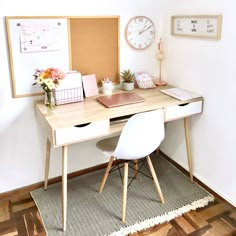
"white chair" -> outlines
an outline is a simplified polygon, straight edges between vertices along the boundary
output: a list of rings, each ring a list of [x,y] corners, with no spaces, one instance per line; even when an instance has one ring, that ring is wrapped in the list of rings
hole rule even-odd
[[[122,214],[122,222],[125,222],[126,214],[127,187],[128,183],[128,161],[132,161],[132,160],[136,163],[138,159],[146,157],[147,162],[154,182],[160,198],[161,203],[164,203],[164,200],[160,186],[158,181],[149,155],[158,148],[165,135],[164,128],[164,119],[163,108],[158,110],[150,111],[133,115],[127,122],[124,127],[120,135],[120,136],[104,139],[97,142],[97,148],[101,150],[104,154],[110,156],[110,160],[108,164],[99,189],[99,193],[101,193],[105,184],[114,160],[115,159],[124,161],[123,189]]]

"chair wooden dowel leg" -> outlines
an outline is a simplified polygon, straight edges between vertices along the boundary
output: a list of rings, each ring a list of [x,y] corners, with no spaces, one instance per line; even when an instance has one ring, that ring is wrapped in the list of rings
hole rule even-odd
[[[161,203],[164,203],[164,199],[159,183],[154,169],[151,161],[150,156],[148,156],[146,157],[149,167],[150,171],[152,175],[153,179],[154,182],[160,197]]]
[[[126,212],[127,196],[127,192],[128,176],[128,162],[125,162],[124,165],[124,169],[123,184],[123,189],[122,204],[122,222],[125,222],[126,218]]]
[[[134,173],[135,179],[137,179],[138,169],[138,161],[136,160],[134,160]]]
[[[100,186],[99,189],[99,193],[101,193],[105,184],[106,181],[109,174],[109,172],[111,168],[114,158],[112,155],[108,164],[104,175]]]

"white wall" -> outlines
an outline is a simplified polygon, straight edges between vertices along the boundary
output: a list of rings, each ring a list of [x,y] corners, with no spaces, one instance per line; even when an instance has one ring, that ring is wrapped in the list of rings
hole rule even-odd
[[[161,6],[163,16],[164,28],[164,39],[166,46],[165,75],[165,79],[173,85],[195,91],[203,95],[204,99],[204,110],[203,114],[192,117],[190,123],[194,171],[194,175],[223,197],[235,205],[236,203],[236,173],[235,169],[236,163],[234,146],[236,138],[236,108],[235,104],[236,98],[236,68],[235,63],[236,43],[236,31],[234,30],[235,14],[234,10],[236,6],[236,2],[233,0],[219,1],[221,0],[177,0],[174,5],[172,0],[164,0]],[[217,41],[170,36],[170,15],[175,15],[188,14],[223,14],[222,39]],[[183,129],[183,125],[181,121],[176,121],[167,125],[166,138],[162,146],[162,150],[184,167],[187,168],[185,148]]]
[[[0,39],[1,43],[0,48],[1,54],[0,61],[1,67],[0,98],[1,102],[0,111],[0,148],[1,152],[0,163],[0,193],[22,187],[43,180],[45,152],[45,135],[38,124],[35,116],[33,102],[40,97],[13,99],[12,95],[4,17],[8,16],[35,15],[66,15],[120,15],[120,68],[130,68],[136,71],[146,71],[152,74],[158,74],[157,64],[155,60],[156,46],[159,36],[163,37],[166,58],[163,64],[163,75],[165,80],[174,85],[194,91],[204,95],[204,114],[192,117],[190,125],[194,170],[194,174],[208,186],[232,203],[236,205],[236,189],[232,180],[236,179],[234,151],[235,130],[236,107],[233,103],[236,96],[234,91],[236,68],[234,64],[236,34],[233,28],[234,19],[232,14],[236,4],[233,0],[222,1],[218,0],[178,0],[174,2],[169,0],[142,0],[128,1],[124,0],[50,1],[43,0],[38,4],[28,0],[19,1],[5,0],[0,2]],[[222,39],[218,41],[174,37],[170,35],[170,16],[176,14],[223,14],[223,24]],[[127,46],[124,37],[124,28],[128,20],[135,15],[148,15],[154,22],[158,32],[155,43],[145,51],[134,51]],[[95,148],[95,141],[73,145],[69,149],[68,173],[107,161]],[[167,124],[166,138],[161,148],[164,152],[184,167],[187,167],[183,128],[181,120]],[[52,149],[52,159],[50,177],[60,176],[61,164],[61,149]]]
[[[71,0],[63,1],[49,1],[43,0],[37,3],[28,0],[16,1],[6,0],[0,2],[0,39],[1,43],[0,47],[1,55],[0,59],[1,69],[0,92],[0,99],[1,103],[0,108],[0,148],[1,152],[0,165],[0,193],[8,191],[35,183],[43,180],[46,138],[36,119],[33,102],[41,97],[19,98],[12,98],[12,94],[9,64],[5,26],[5,16],[32,16],[43,15],[48,16],[52,15],[59,16],[74,16],[89,15],[93,16],[116,15],[120,15],[120,68],[123,69],[129,68],[135,71],[140,70],[155,73],[157,69],[155,59],[155,49],[156,41],[151,47],[144,51],[136,51],[131,49],[125,41],[124,34],[124,29],[127,22],[130,18],[136,15],[147,15],[155,22],[158,22],[160,10],[157,3],[155,3],[155,12],[151,6],[155,1],[148,1],[148,3],[141,0],[137,0],[135,2],[128,2],[124,0],[98,0],[75,1]],[[103,162],[107,161],[95,147],[95,140],[90,142],[70,146],[69,151],[68,172],[71,172],[99,164]],[[60,175],[61,171],[61,148],[52,150],[50,178]],[[34,81],[32,76],[32,81],[29,81],[30,84]],[[160,26],[156,23],[156,27]]]

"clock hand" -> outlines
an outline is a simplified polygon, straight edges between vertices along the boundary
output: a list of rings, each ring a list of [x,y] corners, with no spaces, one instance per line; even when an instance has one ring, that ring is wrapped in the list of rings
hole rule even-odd
[[[150,27],[151,29],[151,24],[150,26],[146,28],[145,26],[139,33],[139,35],[143,33],[149,29]]]
[[[144,30],[146,27],[146,25],[142,28],[143,29],[139,31],[139,34],[141,34]]]

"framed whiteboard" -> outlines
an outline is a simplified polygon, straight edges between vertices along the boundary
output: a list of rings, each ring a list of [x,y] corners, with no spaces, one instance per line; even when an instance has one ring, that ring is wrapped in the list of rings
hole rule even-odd
[[[212,39],[220,39],[221,37],[222,19],[222,15],[180,15],[176,16],[171,16],[171,34],[175,36],[196,37]]]
[[[64,71],[68,71],[70,67],[69,63],[70,59],[69,50],[68,21],[66,18],[47,18],[13,17],[6,17],[6,22],[8,39],[8,43],[10,62],[13,93],[13,97],[23,97],[42,94],[42,89],[38,86],[31,86],[35,82],[33,75],[36,69],[44,69],[50,67],[57,67]]]
[[[6,26],[12,87],[13,93],[13,97],[18,98],[39,95],[43,94],[42,89],[38,86],[31,86],[35,82],[33,75],[36,69],[45,69],[49,67],[56,67],[63,71],[73,70],[77,70],[83,75],[96,74],[97,84],[101,85],[102,78],[110,78],[114,84],[118,84],[120,79],[119,64],[119,16],[69,16],[65,17],[49,16],[10,16],[6,18]]]

